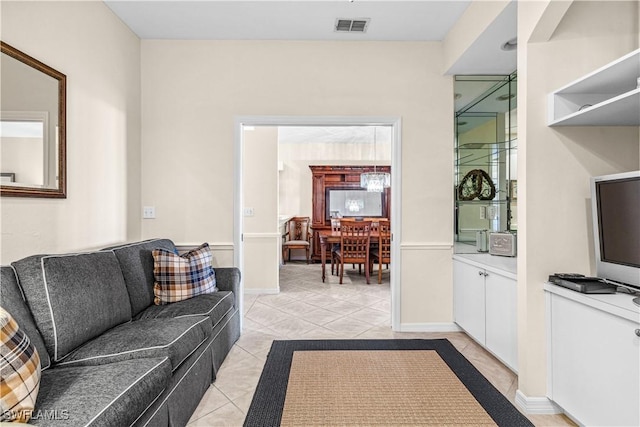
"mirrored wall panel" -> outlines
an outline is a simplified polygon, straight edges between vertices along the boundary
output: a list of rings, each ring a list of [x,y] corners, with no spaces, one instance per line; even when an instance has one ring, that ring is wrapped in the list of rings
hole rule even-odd
[[[455,76],[455,162],[454,166],[455,198],[455,241],[460,244],[470,244],[475,248],[478,232],[517,231],[517,92],[516,83],[517,77],[515,73],[507,76]]]

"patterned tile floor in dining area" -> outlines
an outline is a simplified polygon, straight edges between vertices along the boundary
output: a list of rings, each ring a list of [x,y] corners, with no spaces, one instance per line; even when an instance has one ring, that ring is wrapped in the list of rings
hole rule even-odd
[[[220,369],[216,381],[206,393],[189,422],[188,427],[211,426],[241,426],[248,410],[267,355],[273,340],[300,339],[359,339],[446,338],[491,381],[493,385],[514,403],[517,386],[517,376],[462,332],[444,333],[397,333],[390,330],[390,299],[389,270],[383,270],[383,284],[377,284],[377,269],[372,276],[370,286],[365,283],[364,277],[350,267],[345,267],[343,285],[339,285],[337,276],[331,276],[328,265],[326,283],[321,283],[320,264],[293,263],[287,264],[280,269],[280,293],[276,295],[244,295],[244,326],[241,337],[231,350]],[[530,415],[530,419],[537,426],[565,426],[574,424],[562,415]]]

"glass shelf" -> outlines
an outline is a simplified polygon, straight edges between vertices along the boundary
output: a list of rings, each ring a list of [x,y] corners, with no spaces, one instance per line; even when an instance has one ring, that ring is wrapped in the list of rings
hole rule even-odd
[[[513,203],[513,201],[511,200],[503,199],[495,200],[497,199],[489,200],[479,200],[478,199],[474,200],[467,201],[461,200],[457,200],[456,203],[460,205],[465,205],[469,204],[474,205],[499,204],[503,204],[511,202]]]

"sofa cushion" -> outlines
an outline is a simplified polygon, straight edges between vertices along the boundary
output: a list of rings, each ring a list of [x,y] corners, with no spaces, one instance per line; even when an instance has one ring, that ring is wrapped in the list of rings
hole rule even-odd
[[[27,422],[31,416],[37,398],[41,377],[40,361],[37,350],[31,343],[28,337],[8,312],[0,307],[0,421],[12,421]]]
[[[208,243],[202,245],[182,255],[178,255],[173,252],[162,249],[156,249],[152,251],[154,262],[154,292],[155,298],[153,302],[157,305],[172,303],[192,298],[199,295],[217,292],[215,273],[211,264],[212,258]]]
[[[32,315],[27,306],[21,289],[18,284],[14,269],[9,266],[2,266],[0,269],[0,300],[2,305],[13,317],[21,328],[29,338],[31,342],[36,348],[39,354],[41,369],[47,369],[51,363],[43,340],[37,328]]]
[[[54,362],[58,361],[77,347],[115,326],[131,319],[131,308],[127,291],[118,261],[112,252],[91,252],[91,253],[56,255],[36,255],[12,263],[15,269],[29,306],[43,338],[47,349]]]
[[[132,311],[132,315],[135,316],[149,306],[153,304],[154,298],[154,262],[152,254],[152,250],[160,248],[177,253],[176,247],[172,241],[167,239],[153,239],[140,242],[103,249],[114,252],[120,264],[129,294]]]
[[[78,348],[67,356],[58,366],[97,365],[111,363],[118,361],[153,357],[168,357],[174,370],[203,342],[212,334],[207,317],[187,317],[175,319],[152,319],[138,320],[122,324],[106,332]]]
[[[43,372],[42,383],[32,424],[52,426],[130,426],[151,406],[169,384],[171,376],[171,366],[167,358],[149,358],[124,361],[99,366],[57,367]]]
[[[157,306],[153,305],[149,307],[137,316],[137,319],[168,318],[198,317],[205,316],[210,320],[210,327],[211,329],[229,312],[234,310],[234,293],[227,291],[221,291],[213,293],[201,295],[196,298],[185,300],[170,304]]]

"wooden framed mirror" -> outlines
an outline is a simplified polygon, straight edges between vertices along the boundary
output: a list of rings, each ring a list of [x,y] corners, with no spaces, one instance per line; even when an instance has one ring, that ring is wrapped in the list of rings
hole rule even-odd
[[[0,196],[20,197],[66,198],[66,76],[32,57],[1,41],[0,66],[2,70],[0,81],[0,155]]]

